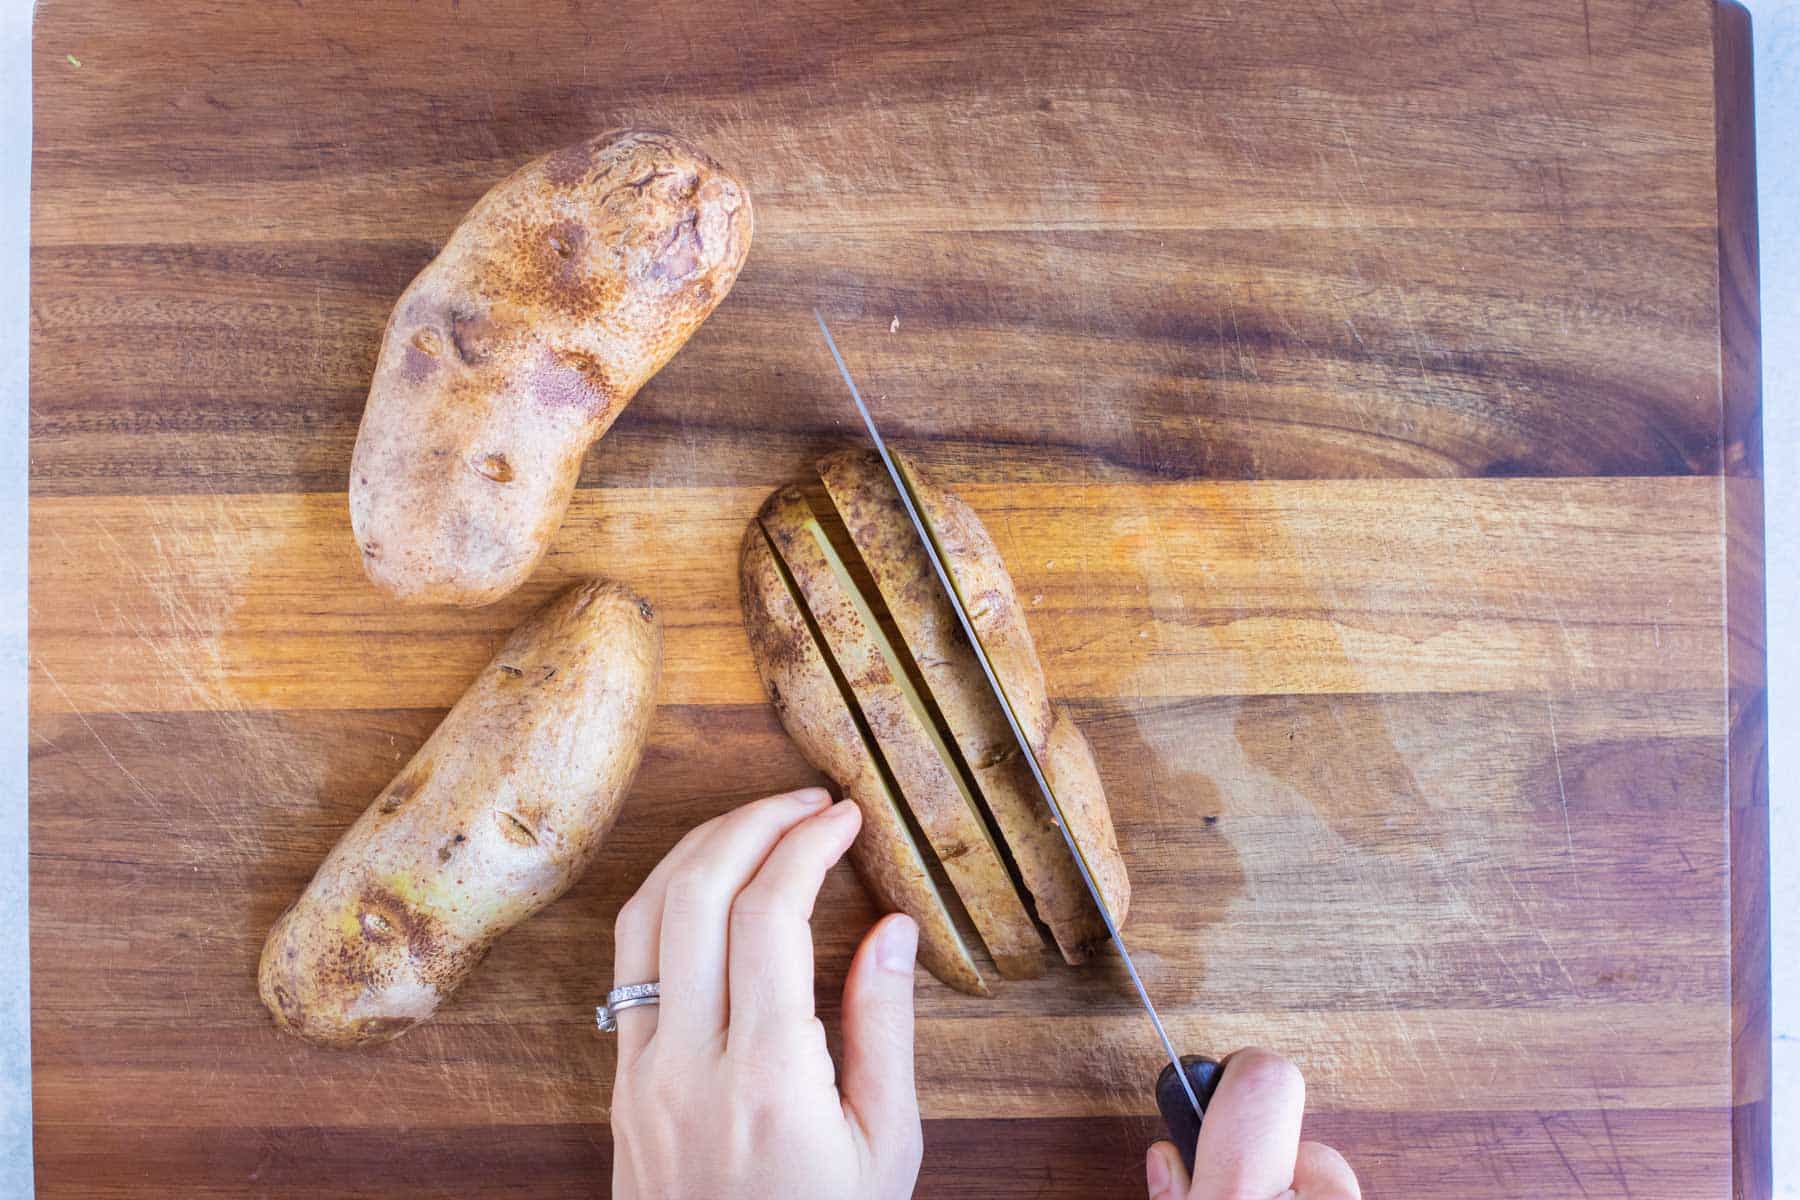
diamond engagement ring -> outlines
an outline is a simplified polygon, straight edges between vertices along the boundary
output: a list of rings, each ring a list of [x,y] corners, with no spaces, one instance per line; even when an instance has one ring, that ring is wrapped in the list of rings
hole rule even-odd
[[[658,1004],[660,993],[658,982],[653,981],[616,987],[607,993],[606,1002],[596,1009],[596,1024],[601,1032],[611,1033],[617,1030],[617,1014],[631,1008]]]

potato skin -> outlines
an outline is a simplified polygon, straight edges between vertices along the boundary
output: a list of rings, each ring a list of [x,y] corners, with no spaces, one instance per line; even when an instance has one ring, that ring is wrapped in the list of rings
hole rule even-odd
[[[1040,766],[1085,855],[1095,883],[1117,925],[1124,926],[1131,904],[1131,883],[1120,851],[1103,785],[1091,746],[1065,706],[1055,705],[1052,727],[1040,757]],[[1055,876],[1045,889],[1034,892],[1039,906],[1071,963],[1083,961],[1108,939],[1102,921],[1077,873],[1072,876]],[[1047,816],[1043,823],[1032,837],[1047,847],[1053,838],[1060,848],[1062,835]]]
[[[824,646],[842,674],[894,782],[1003,978],[1035,978],[1045,971],[1044,942],[981,815],[979,805],[938,734],[930,713],[918,707],[903,669],[887,659],[888,638],[875,621],[858,613],[858,601],[866,599],[848,577],[839,578],[813,510],[798,488],[779,488],[762,506],[758,517],[823,638]]]
[[[817,469],[966,760],[1043,922],[1050,928],[1066,961],[1080,964],[1108,937],[1100,914],[1088,895],[1075,860],[1042,797],[884,466],[874,451],[844,451],[821,460]],[[896,453],[942,546],[949,572],[971,599],[971,617],[1010,695],[1020,702],[1033,748],[1116,919],[1123,923],[1129,903],[1129,886],[1106,801],[1085,739],[1064,711],[1049,706],[1040,665],[1011,578],[980,521],[963,502],[933,486],[911,461]]]
[[[990,993],[960,934],[899,811],[900,802],[890,790],[824,656],[824,652],[779,567],[759,521],[753,518],[745,531],[740,553],[740,593],[746,630],[756,666],[780,720],[808,760],[832,780],[863,812],[863,825],[849,853],[866,886],[888,911],[906,911],[920,926],[919,959],[932,974],[955,990],[984,997]]]
[[[563,518],[586,452],[645,382],[668,361],[730,290],[749,250],[754,220],[747,190],[704,153],[666,134],[635,130],[608,133],[529,162],[483,196],[398,300],[387,325],[354,452],[349,483],[351,519],[366,573],[377,587],[402,602],[480,605],[499,599],[529,577]]]
[[[264,944],[258,988],[278,1027],[323,1045],[350,1046],[389,1039],[427,1018],[478,963],[498,936],[556,899],[582,874],[610,828],[640,761],[652,718],[661,668],[662,630],[653,608],[615,583],[597,580],[565,590],[518,629],[405,767],[332,850],[297,902],[278,919]]]

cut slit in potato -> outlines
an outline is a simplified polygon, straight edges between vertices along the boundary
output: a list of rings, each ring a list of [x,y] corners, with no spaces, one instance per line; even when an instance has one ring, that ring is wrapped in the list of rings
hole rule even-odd
[[[943,867],[1003,978],[1031,978],[1043,973],[1045,941],[1017,889],[976,799],[900,658],[800,490],[789,488],[779,491],[763,507],[759,519],[853,695],[901,793]]]
[[[772,702],[785,727],[811,762],[834,780],[863,813],[863,826],[849,853],[860,876],[886,909],[910,913],[920,926],[919,959],[934,976],[959,991],[984,997],[990,993],[923,853],[908,826],[904,808],[888,780],[869,734],[859,725],[848,684],[834,673],[825,647],[806,612],[801,596],[775,553],[761,525],[753,520],[745,531],[740,558],[741,593],[746,628]]]
[[[830,456],[818,465],[821,478],[902,637],[926,676],[926,683],[989,808],[1038,912],[1069,963],[1083,962],[1107,937],[1104,920],[1093,902],[1052,811],[1044,801],[886,469],[874,452],[849,451]],[[923,480],[905,457],[896,453],[896,462],[1023,727],[1078,843],[1093,856],[1088,863],[1115,917],[1123,920],[1130,889],[1089,748],[1067,715],[1049,705],[1034,646],[1015,589],[990,538],[967,506]]]

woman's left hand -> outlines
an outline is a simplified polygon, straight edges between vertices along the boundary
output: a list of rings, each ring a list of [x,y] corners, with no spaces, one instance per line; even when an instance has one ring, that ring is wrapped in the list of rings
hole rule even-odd
[[[877,923],[856,953],[843,994],[844,1070],[840,1089],[814,1005],[810,916],[825,874],[849,847],[860,825],[860,812],[850,801],[833,805],[823,789],[808,789],[749,804],[694,829],[665,857],[621,911],[617,920],[614,983],[660,982],[661,1005],[630,1008],[617,1014],[619,1050],[611,1114],[615,1145],[612,1194],[622,1200],[703,1196],[713,1200],[775,1196],[895,1200],[912,1194],[923,1149],[913,1067],[913,966],[918,930],[910,918],[896,913]]]

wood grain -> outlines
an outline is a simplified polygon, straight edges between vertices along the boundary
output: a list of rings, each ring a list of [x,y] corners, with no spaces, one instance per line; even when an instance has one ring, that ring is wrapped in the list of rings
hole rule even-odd
[[[1222,694],[1683,688],[1724,679],[1718,479],[1363,481],[1138,485],[979,485],[934,472],[981,513],[1001,546],[1031,620],[1053,695],[1070,698]],[[527,587],[488,609],[408,611],[386,603],[362,577],[342,495],[56,498],[36,503],[31,536],[37,583],[68,602],[33,609],[33,646],[52,672],[33,693],[34,711],[449,706],[512,628],[561,585],[598,571],[653,596],[669,632],[663,695],[671,703],[754,703],[762,698],[738,615],[735,546],[768,488],[581,490],[545,564]]]
[[[1760,320],[1750,14],[1730,0],[1714,8],[1716,171],[1719,200],[1718,253],[1721,425],[1725,462],[1724,505],[1727,534],[1725,599],[1730,690],[1728,780],[1732,933],[1734,1197],[1762,1197],[1772,1193],[1770,1094],[1770,958],[1767,706],[1760,680],[1766,671],[1764,607]]]
[[[755,795],[816,780],[762,700],[736,614],[735,543],[763,497],[855,432],[806,310],[821,303],[888,429],[985,518],[1025,598],[1051,686],[1093,740],[1134,882],[1133,945],[1179,1041],[1215,1051],[1254,1040],[1296,1057],[1310,1077],[1309,1133],[1344,1148],[1373,1196],[1768,1196],[1767,784],[1755,228],[1747,17],[1730,3],[1502,0],[1445,8],[1392,0],[1289,0],[1261,7],[991,4],[490,4],[186,6],[112,1],[40,5],[34,71],[31,604],[33,1066],[41,1196],[582,1196],[605,1190],[611,1049],[586,1023],[609,978],[612,914],[684,830]],[[387,309],[478,194],[533,155],[624,122],[677,128],[744,178],[758,205],[757,246],[732,296],[590,456],[568,523],[528,587],[483,611],[394,609],[362,580],[341,490]],[[275,1033],[255,1000],[254,957],[270,922],[520,618],[567,579],[606,572],[653,596],[668,626],[668,672],[645,768],[600,862],[568,897],[513,933],[433,1022],[373,1054],[326,1054]],[[918,982],[925,1197],[1136,1195],[1157,1052],[1111,958],[976,999]],[[850,874],[830,877],[817,921],[820,1008],[835,1029],[839,980],[874,910]]]

